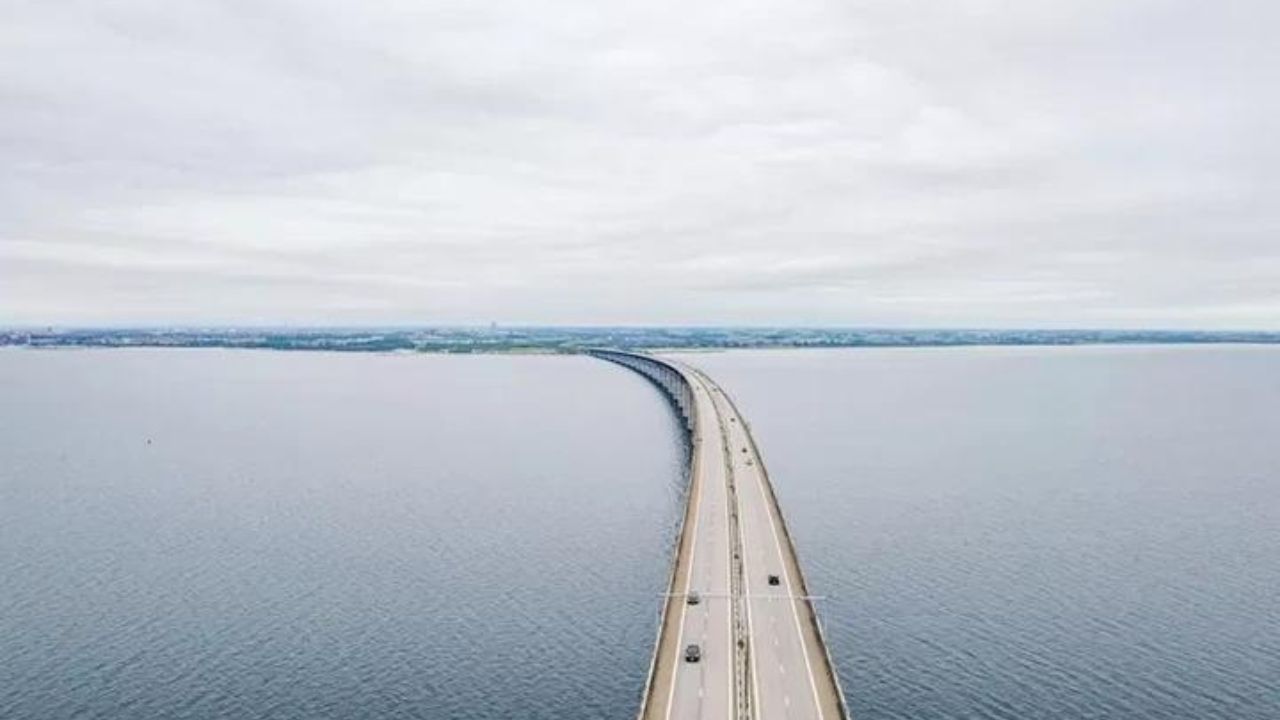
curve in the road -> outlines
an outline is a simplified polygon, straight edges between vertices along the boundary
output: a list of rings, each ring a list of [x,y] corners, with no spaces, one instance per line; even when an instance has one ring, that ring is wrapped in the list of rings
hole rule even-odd
[[[640,720],[698,718],[740,720],[781,718],[839,720],[849,716],[794,547],[756,443],[748,425],[729,396],[704,373],[678,360],[628,352],[597,349],[590,354],[625,366],[649,378],[670,397],[687,424],[692,450],[687,502],[654,653],[640,709]],[[697,643],[703,655],[695,663],[686,660],[686,648]]]

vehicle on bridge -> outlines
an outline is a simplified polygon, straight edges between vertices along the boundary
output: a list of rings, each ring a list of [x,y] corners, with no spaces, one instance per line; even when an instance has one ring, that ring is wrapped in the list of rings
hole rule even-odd
[[[699,644],[691,644],[686,648],[685,655],[685,659],[687,662],[694,663],[699,662],[701,658],[701,650]]]
[[[774,574],[769,574],[767,579],[770,586],[778,586],[780,583],[780,579],[778,575]]]
[[[690,605],[698,605],[701,600],[700,594],[696,591],[690,591],[687,596],[687,603]]]

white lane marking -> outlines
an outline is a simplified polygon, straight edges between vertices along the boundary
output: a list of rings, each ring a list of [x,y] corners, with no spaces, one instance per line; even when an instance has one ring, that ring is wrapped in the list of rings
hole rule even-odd
[[[736,696],[734,687],[736,678],[734,667],[736,660],[735,635],[733,621],[732,574],[733,570],[732,553],[732,542],[729,536],[729,524],[727,520],[729,513],[729,506],[726,489],[725,513],[726,517],[725,537],[728,543],[724,550],[727,556],[725,577],[726,587],[726,606],[725,610],[726,630],[726,657],[728,664],[726,675],[727,696],[729,700],[728,705],[728,720],[734,720],[736,714]]]
[[[756,477],[755,486],[768,517],[769,524],[775,543],[775,548],[786,584],[786,594],[789,599],[789,603],[797,632],[814,702],[814,707],[820,720],[824,716],[809,656],[806,639],[801,625],[790,574],[789,565],[783,555],[781,539],[778,533],[775,515],[770,506],[769,500],[764,489],[764,478],[763,473],[755,473]]]

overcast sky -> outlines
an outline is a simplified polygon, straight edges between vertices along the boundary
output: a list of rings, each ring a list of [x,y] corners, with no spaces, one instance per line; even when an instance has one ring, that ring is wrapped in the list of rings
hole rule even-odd
[[[843,0],[631,1],[249,0],[0,1],[0,324],[506,323],[1278,328],[1280,318],[1280,5],[1271,0],[1225,2],[1140,0]]]

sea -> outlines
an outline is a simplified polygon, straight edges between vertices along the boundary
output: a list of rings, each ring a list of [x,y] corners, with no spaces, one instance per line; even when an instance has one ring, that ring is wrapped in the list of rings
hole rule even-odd
[[[0,719],[633,718],[644,686],[684,496],[688,447],[668,402],[638,374],[583,356],[293,352],[193,349],[10,350],[0,350]],[[860,720],[1103,718],[1275,720],[1280,709],[1280,347],[1128,345],[1124,346],[782,350],[682,353],[734,395],[755,433],[796,542],[852,715]]]

